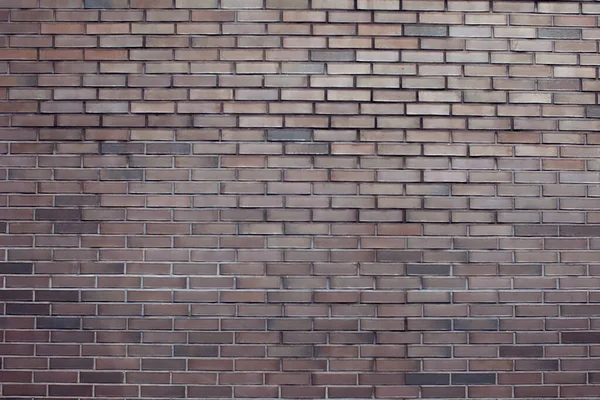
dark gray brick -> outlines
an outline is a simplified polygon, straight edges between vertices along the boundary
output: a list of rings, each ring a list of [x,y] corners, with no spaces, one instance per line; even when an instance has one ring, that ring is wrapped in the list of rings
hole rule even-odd
[[[450,381],[450,374],[424,373],[407,373],[405,376],[405,385],[449,385]]]
[[[126,8],[128,7],[127,0],[84,0],[84,8],[91,9],[103,9]]]
[[[500,357],[517,358],[543,357],[543,346],[500,346],[499,351]]]
[[[406,331],[448,331],[452,330],[452,320],[448,319],[436,319],[430,318],[426,319],[412,318],[408,318],[406,321]]]
[[[55,289],[47,290],[40,289],[35,291],[35,301],[38,302],[79,302],[80,298],[79,292],[76,290],[71,290],[65,289],[59,290]]]
[[[46,317],[42,317],[36,319],[36,329],[80,329],[81,319],[74,317],[70,318]]]
[[[189,343],[216,344],[229,344],[233,343],[233,332],[221,332],[217,333],[207,332],[191,332],[189,335]]]
[[[581,79],[568,79],[538,79],[538,90],[566,91],[576,91],[581,90]]]
[[[422,251],[400,250],[377,250],[377,261],[382,262],[420,262],[422,257]]]
[[[453,373],[452,376],[452,385],[489,385],[496,384],[496,374],[492,373]]]
[[[94,222],[77,222],[73,223],[54,223],[54,234],[87,234],[98,233],[98,223]]]
[[[33,299],[33,292],[30,290],[16,290],[0,289],[0,302],[15,301],[25,301],[31,302]],[[0,329],[4,329],[7,325],[7,321],[5,320],[0,322]]]
[[[96,195],[67,195],[63,196],[55,196],[55,204],[57,207],[74,206],[98,206],[100,197]]]
[[[179,357],[218,357],[218,346],[211,345],[207,346],[181,345],[176,345],[174,348],[174,356]]]
[[[62,209],[37,209],[35,212],[35,216],[36,220],[45,221],[80,221],[82,218],[81,209],[69,208]]]
[[[333,61],[355,61],[355,52],[352,50],[311,50],[311,61],[322,61],[326,62]]]
[[[309,0],[266,0],[266,8],[269,9],[275,8],[276,9],[305,9],[309,7]]]
[[[282,68],[282,72],[285,74],[325,74],[325,63],[314,63],[283,63]]]
[[[580,39],[582,31],[581,29],[573,28],[539,28],[538,33],[538,37],[542,39]]]
[[[283,319],[271,319],[267,320],[267,331],[287,331],[306,330],[310,330],[312,326],[311,322],[304,319],[287,318]]]
[[[561,335],[561,342],[564,344],[581,344],[592,343],[596,344],[600,342],[600,332],[563,332]]]
[[[600,237],[600,225],[563,225],[559,227],[560,236],[573,237]]]
[[[545,359],[516,359],[515,362],[515,371],[558,371],[559,364],[559,360]]]
[[[558,225],[516,225],[514,228],[515,236],[520,237],[525,237],[558,236]]]
[[[7,303],[5,306],[6,311],[6,315],[17,315],[21,316],[30,315],[50,315],[50,304],[43,304],[21,303]]]
[[[411,36],[434,37],[444,37],[448,35],[448,30],[447,26],[443,25],[420,25],[405,25],[403,33],[406,36]]]
[[[268,357],[284,357],[307,358],[314,357],[316,352],[316,357],[328,357],[329,355],[328,351],[322,347],[312,348],[314,347],[310,345],[304,346],[290,346],[285,345],[281,346],[269,346],[267,349]]]
[[[85,383],[123,383],[124,379],[124,372],[103,372],[95,371],[93,372],[80,372],[80,382]]]
[[[33,263],[7,262],[2,262],[0,265],[0,275],[9,274],[33,274]]]
[[[406,266],[406,275],[433,275],[446,276],[450,275],[450,265],[424,265],[412,264]]]
[[[147,154],[171,154],[182,155],[191,153],[191,145],[188,143],[155,143],[153,144],[148,144],[146,150]]]
[[[580,304],[576,305],[570,304],[566,304],[564,305],[560,305],[560,315],[563,317],[595,317],[600,314],[600,304]],[[600,343],[600,336],[598,340]],[[576,335],[572,336],[576,338]]]
[[[461,331],[479,331],[492,330],[490,331],[498,330],[498,319],[477,319],[457,319],[453,320],[454,330]]]
[[[587,106],[586,109],[586,116],[589,118],[600,118],[600,106]]]
[[[267,132],[267,139],[271,141],[310,141],[312,136],[312,130],[308,129],[285,128],[283,129],[269,129]]]
[[[144,144],[140,143],[102,143],[100,147],[102,154],[143,154],[144,150]]]
[[[119,180],[130,181],[136,181],[143,180],[143,170],[139,169],[106,169],[101,171],[101,180],[116,180],[121,181]]]

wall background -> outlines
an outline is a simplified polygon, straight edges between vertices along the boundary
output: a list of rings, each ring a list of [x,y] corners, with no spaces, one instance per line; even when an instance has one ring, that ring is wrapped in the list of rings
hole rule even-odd
[[[0,0],[0,260],[1,394],[4,399],[315,398],[597,398],[600,391],[600,122],[598,56],[600,3],[595,1],[285,0]]]

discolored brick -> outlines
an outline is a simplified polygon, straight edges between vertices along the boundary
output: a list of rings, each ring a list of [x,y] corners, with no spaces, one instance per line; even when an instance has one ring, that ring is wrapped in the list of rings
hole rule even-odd
[[[102,9],[123,8],[127,8],[127,1],[123,0],[84,0],[84,8],[91,9]]]
[[[600,118],[600,107],[596,106],[586,106],[586,116],[589,118]]]
[[[311,61],[336,62],[345,62],[354,61],[356,56],[354,50],[310,50],[311,58],[310,56]]]
[[[312,131],[309,129],[267,129],[267,139],[271,141],[310,141],[312,137]]]
[[[429,37],[444,37],[448,35],[448,27],[443,25],[414,25],[405,25],[404,27],[403,34],[406,36]]]
[[[143,154],[144,150],[144,145],[141,143],[115,143],[105,142],[101,143],[100,150],[102,154]]]
[[[455,330],[464,331],[492,331],[497,330],[499,325],[497,319],[455,319],[453,322],[453,326]]]
[[[105,372],[96,371],[92,372],[80,372],[79,375],[80,381],[83,383],[100,383],[104,384],[113,383],[117,384],[119,383],[123,383],[125,374],[122,372]]]
[[[406,385],[450,385],[450,374],[430,373],[405,373],[405,381]]]
[[[561,335],[561,342],[565,344],[588,343],[597,343],[600,338],[600,334],[597,332],[563,332]]]
[[[50,315],[50,304],[42,304],[20,303],[6,303],[6,315]]]
[[[406,275],[431,275],[446,276],[450,275],[450,265],[420,265],[410,264],[406,266]]]
[[[165,154],[186,155],[191,153],[191,145],[188,143],[158,143],[156,144],[148,144],[146,150],[147,154]]]
[[[526,357],[543,357],[543,347],[539,346],[500,346],[499,353],[500,357],[513,357],[517,358]]]
[[[451,385],[496,385],[496,374],[492,373],[451,373]]]
[[[581,29],[569,28],[538,28],[538,37],[541,39],[580,39],[581,35]]]
[[[37,318],[36,323],[36,327],[39,329],[81,329],[81,318],[61,318],[51,317],[49,318]]]
[[[44,209],[40,208],[36,210],[36,219],[43,221],[80,221],[82,218],[80,209]]]
[[[33,263],[7,262],[2,262],[0,265],[0,274],[4,275],[7,274],[33,274]]]

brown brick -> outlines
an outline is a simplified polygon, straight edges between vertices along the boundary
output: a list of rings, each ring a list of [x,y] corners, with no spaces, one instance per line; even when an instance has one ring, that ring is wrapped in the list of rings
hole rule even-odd
[[[3,394],[12,397],[53,397],[350,398],[498,398],[595,397],[598,367],[596,341],[598,228],[597,98],[597,6],[590,1],[540,2],[437,0],[313,0],[0,0],[0,59],[0,126],[0,231],[3,313]]]

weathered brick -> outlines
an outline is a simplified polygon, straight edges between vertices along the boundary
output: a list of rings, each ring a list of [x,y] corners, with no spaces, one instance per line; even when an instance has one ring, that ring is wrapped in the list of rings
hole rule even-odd
[[[406,36],[431,37],[446,37],[448,34],[448,27],[443,25],[405,25],[402,33]]]
[[[586,116],[589,118],[600,118],[600,107],[598,106],[587,106],[586,109]]]
[[[40,329],[63,330],[67,329],[68,330],[81,329],[81,318],[73,318],[65,317],[61,318],[55,317],[41,317],[36,319],[36,328]]]
[[[83,371],[79,373],[80,382],[85,383],[105,383],[103,384],[111,383],[118,384],[124,382],[125,372],[105,372],[101,371],[85,372]]]
[[[128,4],[127,0],[84,0],[84,8],[93,9],[102,9],[123,8],[127,8]]]
[[[451,383],[454,385],[492,385],[496,384],[496,374],[492,373],[451,373]]]
[[[408,385],[450,385],[450,374],[443,373],[405,373],[405,383]]]
[[[538,37],[541,39],[581,39],[581,29],[569,28],[538,28]]]
[[[102,154],[142,154],[144,151],[144,144],[140,143],[113,143],[105,142],[101,143],[100,150]]]
[[[267,129],[267,139],[273,141],[310,141],[312,136],[312,130],[308,129]]]
[[[310,50],[311,57],[309,58],[313,61],[336,62],[345,62],[354,61],[356,56],[354,50]]]

